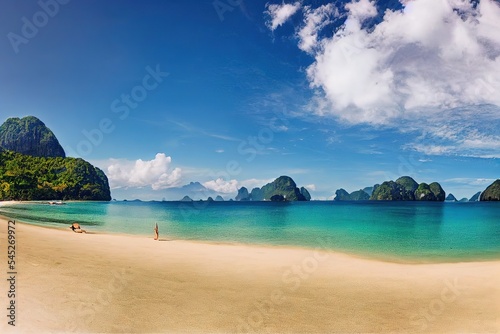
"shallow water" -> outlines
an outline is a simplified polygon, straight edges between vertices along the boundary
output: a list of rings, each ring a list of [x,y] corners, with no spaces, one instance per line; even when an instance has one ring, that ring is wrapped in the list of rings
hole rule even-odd
[[[158,223],[161,237],[167,235],[172,238],[179,239],[306,247],[320,247],[368,257],[429,262],[440,261],[462,261],[500,259],[500,203],[486,202],[467,203],[379,202],[364,201],[360,202],[300,202],[288,203],[252,202],[69,202],[65,205],[49,205],[42,203],[32,203],[0,206],[0,215],[38,225],[65,227],[77,220],[86,230],[152,236],[154,224]]]

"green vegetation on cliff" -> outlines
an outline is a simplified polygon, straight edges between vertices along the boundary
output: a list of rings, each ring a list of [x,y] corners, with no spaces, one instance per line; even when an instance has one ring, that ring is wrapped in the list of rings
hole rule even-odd
[[[482,192],[480,196],[480,201],[500,201],[500,179],[497,179]]]
[[[272,200],[273,196],[280,195],[273,199],[278,202],[282,196],[285,201],[309,201],[311,197],[307,189],[303,187],[299,189],[293,179],[287,176],[281,176],[272,182],[265,185],[261,188],[253,188],[250,194],[247,188],[243,187],[239,189],[235,200],[240,201],[245,201],[249,200],[256,201],[260,201],[264,200],[268,201]]]
[[[1,150],[0,155],[0,200],[100,200],[107,201],[111,200],[110,191],[107,177],[102,171],[82,159],[55,157],[36,157],[5,150]]]
[[[370,198],[372,200],[381,200],[404,201],[412,201],[416,200],[421,201],[444,201],[446,194],[438,182],[434,182],[430,184],[422,183],[418,184],[414,179],[408,176],[404,176],[397,179],[396,182],[390,181],[383,182],[380,186],[376,185]]]
[[[421,183],[418,187],[415,193],[416,200],[421,201],[436,201],[436,197],[432,191],[429,185],[425,183]]]
[[[363,190],[357,190],[359,191],[355,191],[350,194],[350,200],[355,201],[369,200],[370,196]]]
[[[379,186],[374,189],[371,197],[369,198],[372,200],[403,200],[403,196],[404,188],[396,182],[392,181],[385,181]]]
[[[302,195],[300,191],[293,179],[287,176],[281,176],[272,182],[267,184],[261,188],[265,200],[271,200],[271,197],[275,195],[280,195],[284,197],[288,201],[306,201],[305,197]]]
[[[361,190],[355,191],[349,194],[346,190],[341,188],[336,191],[334,201],[353,201],[368,200],[370,199],[370,195],[363,190]]]
[[[0,147],[19,153],[39,157],[65,157],[65,153],[59,142],[54,134],[44,123],[34,116],[29,116],[21,119],[17,118],[8,118],[0,127]]]

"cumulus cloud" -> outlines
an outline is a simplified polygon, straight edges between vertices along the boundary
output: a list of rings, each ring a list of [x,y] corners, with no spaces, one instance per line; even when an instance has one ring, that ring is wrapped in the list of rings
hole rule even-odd
[[[140,160],[133,161],[122,159],[110,159],[106,165],[107,175],[112,189],[131,187],[146,187],[150,186],[153,190],[159,190],[178,186],[181,178],[181,169],[177,168],[171,169],[172,158],[162,153],[158,153],[153,160],[146,161]]]
[[[301,8],[300,2],[296,2],[292,4],[284,4],[286,3],[278,4],[266,4],[267,9],[265,13],[269,16],[269,20],[266,23],[269,28],[273,31],[284,23]]]
[[[378,14],[372,2],[364,0],[345,5],[348,12],[346,22],[332,37],[319,40],[308,49],[316,49],[314,62],[306,71],[312,87],[320,90],[324,98],[322,114],[332,114],[352,123],[386,124],[403,117],[418,117],[425,113],[432,114],[439,110],[459,107],[465,105],[487,104],[500,105],[500,57],[500,38],[491,32],[500,30],[500,7],[491,0],[483,0],[475,9],[469,2],[456,0],[416,0],[407,2],[401,11],[386,11],[382,22],[369,29],[363,27],[364,20]],[[304,22],[307,28],[308,22],[307,15]]]
[[[316,190],[316,185],[314,184],[308,184],[310,185],[306,185],[305,187],[307,190],[314,191]]]
[[[351,20],[352,18],[359,22],[377,15],[377,10],[375,6],[375,2],[367,0],[361,0],[356,2],[352,2],[345,5],[345,8],[349,11]]]
[[[231,180],[227,181],[222,178],[218,178],[218,179],[205,182],[203,184],[206,188],[214,191],[220,193],[228,194],[237,192],[238,186],[238,181],[233,179],[234,180]]]
[[[303,24],[295,31],[299,48],[313,56],[313,62],[307,67],[306,74],[314,95],[304,111],[321,116],[332,116],[348,124],[366,124],[380,126],[396,127],[404,132],[411,130],[426,134],[426,140],[416,140],[407,146],[429,155],[462,155],[484,157],[500,157],[498,129],[500,122],[500,27],[500,4],[494,0],[483,0],[475,5],[467,0],[400,0],[403,9],[378,13],[374,0],[354,0],[338,10],[331,5],[315,7],[303,6]],[[332,19],[346,19],[341,26],[333,30]],[[383,15],[381,21],[375,24],[367,21],[378,15]]]

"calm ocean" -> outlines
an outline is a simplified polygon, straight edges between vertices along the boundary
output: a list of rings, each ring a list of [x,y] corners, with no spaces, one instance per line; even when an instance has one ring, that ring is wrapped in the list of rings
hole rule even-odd
[[[160,237],[172,239],[232,242],[266,245],[282,245],[304,247],[322,247],[362,256],[394,260],[433,262],[437,261],[462,261],[500,259],[500,203],[486,202],[463,203],[399,202],[303,202],[283,203],[261,202],[94,202],[69,202],[65,205],[55,206],[32,203],[0,207],[0,215],[13,219],[39,225],[62,227],[69,227],[71,222],[76,221],[89,231],[152,236],[152,230],[155,223],[159,225]]]

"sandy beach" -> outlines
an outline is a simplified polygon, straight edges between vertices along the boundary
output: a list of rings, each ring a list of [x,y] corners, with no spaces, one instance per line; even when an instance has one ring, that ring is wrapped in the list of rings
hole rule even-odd
[[[77,234],[70,231],[51,229],[16,223],[15,327],[8,325],[7,308],[11,299],[7,298],[10,285],[7,264],[7,219],[0,220],[1,270],[0,300],[5,314],[0,325],[0,333],[54,333],[69,332],[116,333],[143,332],[152,333],[175,332],[245,332],[347,333],[354,332],[441,333],[450,332],[499,333],[500,297],[500,261],[432,264],[402,264],[363,259],[341,254],[321,251],[321,245],[315,250],[204,243],[170,239],[160,233],[161,241],[142,237],[99,234]]]

